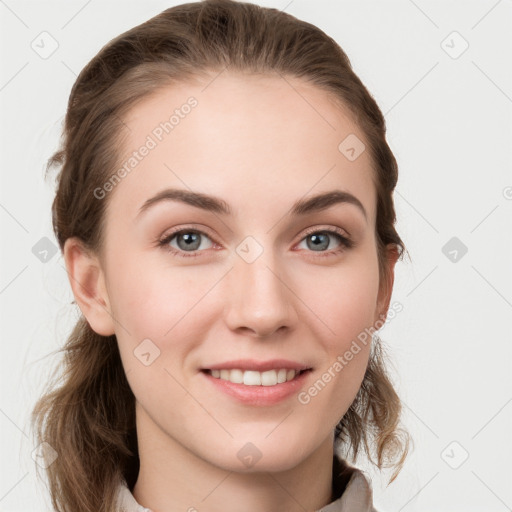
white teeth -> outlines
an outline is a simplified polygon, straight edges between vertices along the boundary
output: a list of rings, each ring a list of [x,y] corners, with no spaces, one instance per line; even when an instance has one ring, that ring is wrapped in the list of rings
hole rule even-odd
[[[243,375],[243,383],[246,385],[261,385],[262,375],[260,372],[254,371],[245,371]]]
[[[214,378],[219,378],[223,380],[227,380],[234,383],[252,386],[271,386],[292,380],[301,371],[290,369],[291,370],[284,369],[264,371],[265,372],[253,371],[243,371],[239,369],[233,369],[231,370],[224,369],[220,370],[207,370]]]
[[[240,370],[236,369],[232,369],[229,373],[228,378],[225,380],[230,380],[231,382],[240,384],[244,382],[244,373]]]

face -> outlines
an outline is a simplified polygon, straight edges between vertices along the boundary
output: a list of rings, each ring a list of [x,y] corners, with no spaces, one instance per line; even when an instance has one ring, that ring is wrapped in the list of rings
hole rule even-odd
[[[351,404],[361,384],[368,361],[370,343],[362,344],[349,361],[345,355],[359,335],[378,321],[388,298],[380,294],[375,228],[376,196],[368,150],[351,162],[337,147],[351,133],[364,142],[366,138],[347,112],[334,105],[326,93],[293,78],[221,74],[205,88],[209,81],[169,86],[137,104],[124,119],[130,131],[122,149],[123,164],[138,151],[115,187],[106,186],[104,200],[108,201],[100,274],[106,307],[88,318],[94,330],[116,334],[126,375],[137,401],[137,421],[140,435],[151,431],[163,447],[183,448],[214,465],[233,471],[251,471],[241,463],[241,448],[259,454],[257,470],[278,471],[297,464],[327,440],[332,443],[333,430]],[[206,369],[254,368],[266,361],[274,369],[309,368],[290,382],[269,386],[229,383],[208,373]],[[203,195],[186,199],[175,192],[165,199],[147,201],[168,189]],[[308,202],[315,195],[340,192],[336,201]],[[222,377],[249,379],[261,374],[223,371]],[[267,366],[262,379],[274,377]],[[164,125],[177,108],[171,125]]]

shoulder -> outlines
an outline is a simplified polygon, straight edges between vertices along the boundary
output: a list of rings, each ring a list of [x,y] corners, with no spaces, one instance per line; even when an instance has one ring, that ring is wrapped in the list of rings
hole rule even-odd
[[[116,508],[116,512],[151,512],[151,510],[142,506],[138,504],[130,490],[127,485],[126,480],[123,479],[118,485],[118,490]]]
[[[373,504],[373,493],[371,481],[365,472],[354,466],[343,459],[335,455],[333,463],[333,490],[334,500],[317,512],[377,512]]]

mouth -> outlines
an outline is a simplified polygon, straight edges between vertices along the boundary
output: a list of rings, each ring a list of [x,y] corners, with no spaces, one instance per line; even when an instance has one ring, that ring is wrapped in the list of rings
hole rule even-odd
[[[310,380],[309,376],[312,372],[313,368],[297,369],[284,368],[262,371],[234,369],[202,369],[199,373],[204,375],[206,383],[223,394],[228,396],[236,402],[251,406],[269,407],[290,399],[306,386]]]
[[[245,370],[235,368],[231,369],[202,369],[201,371],[215,379],[241,385],[250,386],[258,386],[271,387],[297,380],[302,374],[313,371],[311,368],[301,369],[279,368],[264,371],[250,370]]]

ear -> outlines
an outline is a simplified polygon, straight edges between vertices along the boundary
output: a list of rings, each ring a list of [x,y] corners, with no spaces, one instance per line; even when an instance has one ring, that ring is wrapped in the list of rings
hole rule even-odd
[[[105,336],[114,335],[114,320],[110,310],[110,305],[103,271],[98,257],[89,251],[77,237],[67,238],[64,247],[63,254],[70,283],[75,299],[82,313],[87,320],[91,328],[98,334]]]
[[[399,257],[399,252],[397,246],[389,243],[385,250],[386,251],[385,264],[387,267],[387,273],[381,276],[381,279],[375,313],[374,324],[379,320],[384,321],[387,315],[392,294],[394,282],[394,271],[396,263]]]

